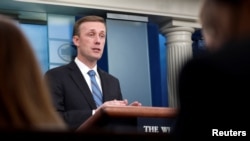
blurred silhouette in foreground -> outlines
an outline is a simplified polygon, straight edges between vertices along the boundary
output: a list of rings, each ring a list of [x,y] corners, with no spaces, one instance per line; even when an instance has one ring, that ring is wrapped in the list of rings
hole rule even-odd
[[[192,59],[185,64],[180,74],[179,87],[180,109],[177,122],[173,132],[178,140],[186,140],[188,137],[195,138],[219,136],[246,136],[249,127],[247,124],[249,120],[248,108],[249,106],[248,94],[250,94],[249,84],[250,78],[250,7],[250,0],[205,0],[200,11],[200,21],[202,25],[202,30],[208,54],[201,57]]]
[[[42,73],[39,66],[32,49],[30,45],[22,32],[19,28],[17,22],[4,15],[0,15],[0,71],[1,69],[0,78],[0,130],[3,131],[11,130],[16,131],[16,130],[27,131],[63,131],[67,129],[65,124],[54,108],[53,104],[43,78]]]

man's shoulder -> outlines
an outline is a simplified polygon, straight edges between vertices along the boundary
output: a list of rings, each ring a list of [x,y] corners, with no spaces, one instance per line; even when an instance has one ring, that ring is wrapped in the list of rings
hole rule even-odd
[[[54,73],[58,73],[68,71],[68,70],[73,68],[74,66],[72,65],[75,65],[71,62],[72,63],[66,64],[52,68],[47,71],[46,74]]]
[[[105,77],[110,79],[114,79],[118,80],[119,79],[115,76],[100,68],[98,68],[98,72],[101,77]]]

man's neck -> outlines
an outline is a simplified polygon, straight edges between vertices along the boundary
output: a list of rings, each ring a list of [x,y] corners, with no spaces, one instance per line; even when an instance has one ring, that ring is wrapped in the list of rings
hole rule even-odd
[[[80,61],[91,69],[95,67],[97,63],[97,61],[90,61],[82,57],[77,56],[77,59],[80,60]]]

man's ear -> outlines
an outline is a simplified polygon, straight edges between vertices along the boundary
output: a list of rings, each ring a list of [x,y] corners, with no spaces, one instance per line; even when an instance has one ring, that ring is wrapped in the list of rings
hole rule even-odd
[[[79,36],[75,35],[75,37],[74,35],[72,40],[75,46],[79,46]]]

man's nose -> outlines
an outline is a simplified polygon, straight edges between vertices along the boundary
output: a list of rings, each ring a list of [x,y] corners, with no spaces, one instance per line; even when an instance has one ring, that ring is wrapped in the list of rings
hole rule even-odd
[[[95,36],[94,42],[96,43],[94,44],[100,44],[101,38],[99,36]]]

